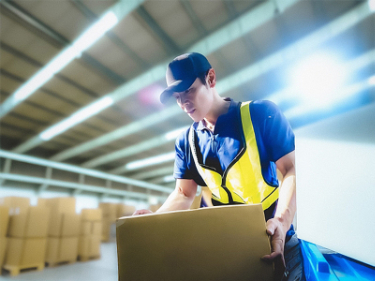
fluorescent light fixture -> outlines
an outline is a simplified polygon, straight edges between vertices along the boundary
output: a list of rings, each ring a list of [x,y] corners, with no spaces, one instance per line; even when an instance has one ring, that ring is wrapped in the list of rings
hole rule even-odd
[[[57,124],[46,130],[39,135],[41,139],[45,140],[49,140],[55,136],[62,133],[76,124],[81,122],[104,109],[112,105],[115,101],[110,97],[104,97],[83,108]]]
[[[79,53],[71,47],[68,47],[53,59],[44,67],[39,71],[30,79],[25,83],[14,93],[14,97],[15,103],[17,103],[25,99],[33,93],[50,79],[53,75],[64,67],[74,59]]]
[[[176,139],[179,134],[188,128],[188,126],[187,126],[180,128],[172,131],[165,134],[165,139],[168,140]]]
[[[173,175],[170,175],[163,177],[163,182],[165,182],[166,183],[175,181],[175,179]]]
[[[292,69],[290,81],[295,93],[299,93],[301,99],[306,103],[320,107],[326,107],[332,105],[336,100],[340,99],[340,94],[339,90],[343,85],[347,76],[347,70],[341,62],[337,58],[332,55],[327,53],[323,54],[315,54],[301,61]]]
[[[375,11],[375,0],[368,0],[368,4],[370,11]]]
[[[118,23],[118,20],[116,16],[113,12],[108,12],[85,32],[74,42],[73,47],[77,50],[81,52],[87,49],[91,46],[110,29]]]
[[[368,79],[368,83],[371,85],[375,85],[375,75],[372,76]]]
[[[168,153],[167,153],[152,157],[136,161],[132,162],[129,163],[125,165],[126,170],[133,170],[145,167],[159,164],[173,160],[174,160],[175,156],[175,151],[172,152]]]
[[[18,89],[14,94],[15,103],[18,103],[28,97],[49,80],[54,74],[58,72],[78,56],[85,50],[95,43],[103,34],[117,24],[118,20],[113,12],[109,12],[85,32],[70,46],[66,48],[54,58],[44,67]]]

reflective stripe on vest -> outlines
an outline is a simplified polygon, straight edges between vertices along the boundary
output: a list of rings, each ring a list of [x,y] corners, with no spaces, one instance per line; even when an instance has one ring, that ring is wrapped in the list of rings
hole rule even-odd
[[[278,198],[279,194],[279,188],[268,185],[265,181],[262,175],[260,157],[251,118],[249,106],[249,102],[241,103],[240,112],[242,127],[242,141],[244,146],[236,157],[232,161],[224,172],[222,176],[212,168],[206,166],[198,162],[197,153],[196,149],[200,149],[195,144],[195,132],[193,126],[189,130],[189,143],[195,164],[200,175],[213,194],[213,200],[217,201],[223,204],[239,204],[243,203],[250,204],[256,204],[261,203],[264,210],[268,209]]]

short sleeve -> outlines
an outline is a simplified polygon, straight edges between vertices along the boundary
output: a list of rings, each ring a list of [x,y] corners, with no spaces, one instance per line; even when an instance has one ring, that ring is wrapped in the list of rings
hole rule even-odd
[[[188,158],[187,152],[188,154],[189,150],[187,149],[188,141],[188,131],[185,131],[178,136],[175,143],[175,149],[176,155],[175,153],[174,174],[174,178],[179,179],[192,179],[192,176],[188,168],[187,158]]]
[[[295,150],[295,137],[291,127],[288,121],[276,104],[270,101],[262,100],[254,102],[254,108],[257,113],[259,124],[259,128],[265,151],[267,155],[266,158],[270,161],[275,162],[282,157],[291,152]]]
[[[268,108],[267,112],[267,116],[265,124],[265,128],[264,137],[267,151],[270,161],[276,162],[279,159],[289,153],[295,150],[295,137],[291,127],[288,121],[279,108],[273,102],[267,101],[266,103]]]

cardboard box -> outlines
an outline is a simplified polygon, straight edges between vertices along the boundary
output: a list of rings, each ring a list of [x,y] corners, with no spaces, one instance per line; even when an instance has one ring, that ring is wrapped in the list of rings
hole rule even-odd
[[[24,212],[10,216],[9,223],[8,236],[18,238],[42,238],[47,236],[49,217],[49,209],[45,207],[31,206],[33,207],[28,207],[28,210]]]
[[[153,205],[150,205],[150,211],[155,212],[163,205],[161,204],[157,204]]]
[[[0,269],[3,264],[6,251],[7,247],[7,238],[5,237],[0,237]]]
[[[51,216],[49,227],[48,235],[52,237],[58,237],[79,236],[80,232],[81,217],[79,214],[73,213],[58,213],[54,212]]]
[[[8,238],[8,248],[6,252],[5,262],[4,264],[8,266],[33,267],[40,264],[44,264],[46,249],[46,238]]]
[[[45,206],[50,208],[51,213],[68,213],[72,214],[76,213],[76,209],[75,208],[76,204],[76,200],[75,197],[56,197],[54,198],[47,198],[49,199],[42,198],[38,198],[38,206]]]
[[[91,233],[91,226],[92,222],[88,221],[82,221],[81,224],[81,228],[80,235],[84,236],[92,234]]]
[[[117,207],[117,218],[119,218],[123,216],[130,216],[134,213],[136,209],[135,206],[133,206],[122,204],[118,204]]]
[[[5,237],[7,233],[9,220],[9,207],[5,206],[0,206],[0,238],[3,237]]]
[[[91,230],[91,234],[94,235],[100,236],[102,233],[102,223],[101,221],[99,222],[92,222]]]
[[[24,197],[2,197],[4,198],[0,198],[0,205],[9,207],[10,209],[10,214],[17,213],[21,213],[25,211],[27,211],[27,209],[30,205],[30,198]]]
[[[82,221],[101,221],[102,219],[102,210],[99,208],[95,209],[82,209],[81,214]]]
[[[109,220],[103,220],[102,223],[102,241],[109,241],[111,237],[111,226],[115,223]]]
[[[79,240],[78,251],[78,255],[82,257],[95,257],[100,256],[100,251],[101,235],[91,235],[87,236],[80,236]]]
[[[47,248],[45,261],[50,264],[62,262],[67,261],[74,261],[77,259],[78,251],[78,237],[64,237],[62,238],[48,238]]]
[[[111,220],[115,221],[117,217],[117,204],[113,203],[101,203],[100,202],[99,207],[102,211],[102,217],[107,219],[111,219]]]
[[[63,214],[61,234],[62,237],[64,237],[74,236],[78,237],[80,233],[80,229],[81,217],[79,214]]]
[[[147,280],[180,281],[203,280],[207,281],[226,280],[256,280],[269,281],[273,280],[273,265],[262,261],[261,257],[271,252],[269,239],[266,233],[266,227],[262,205],[242,205],[205,208],[200,209],[122,218],[117,221],[116,233],[117,237],[118,268],[119,280]]]

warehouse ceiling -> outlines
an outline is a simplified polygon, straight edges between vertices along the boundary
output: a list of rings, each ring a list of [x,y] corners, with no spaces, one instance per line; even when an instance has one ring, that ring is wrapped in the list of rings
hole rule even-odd
[[[1,1],[0,46],[1,71],[0,76],[1,104],[0,137],[2,150],[74,165],[168,186],[162,179],[173,172],[173,157],[168,156],[174,149],[174,137],[167,139],[164,134],[191,125],[191,120],[175,105],[161,106],[158,97],[165,85],[165,72],[168,61],[185,52],[196,51],[205,54],[216,71],[219,94],[238,100],[271,99],[279,105],[295,129],[316,121],[375,101],[374,86],[367,80],[375,74],[375,17],[367,1],[309,1],[287,0],[261,1],[213,0],[209,1],[185,0],[111,1],[69,0],[51,1]],[[318,106],[312,109],[301,103],[289,83],[288,74],[297,62],[323,52],[340,59],[352,71],[346,76],[341,99],[328,109]],[[60,54],[75,43],[82,34],[109,11],[116,11],[118,22],[89,47],[56,72],[25,99],[15,99],[17,91],[52,62]],[[166,161],[160,164],[129,169],[125,164],[163,154]],[[73,119],[76,123],[48,139],[41,135],[56,124]],[[83,118],[79,112],[91,106],[96,112]]]

